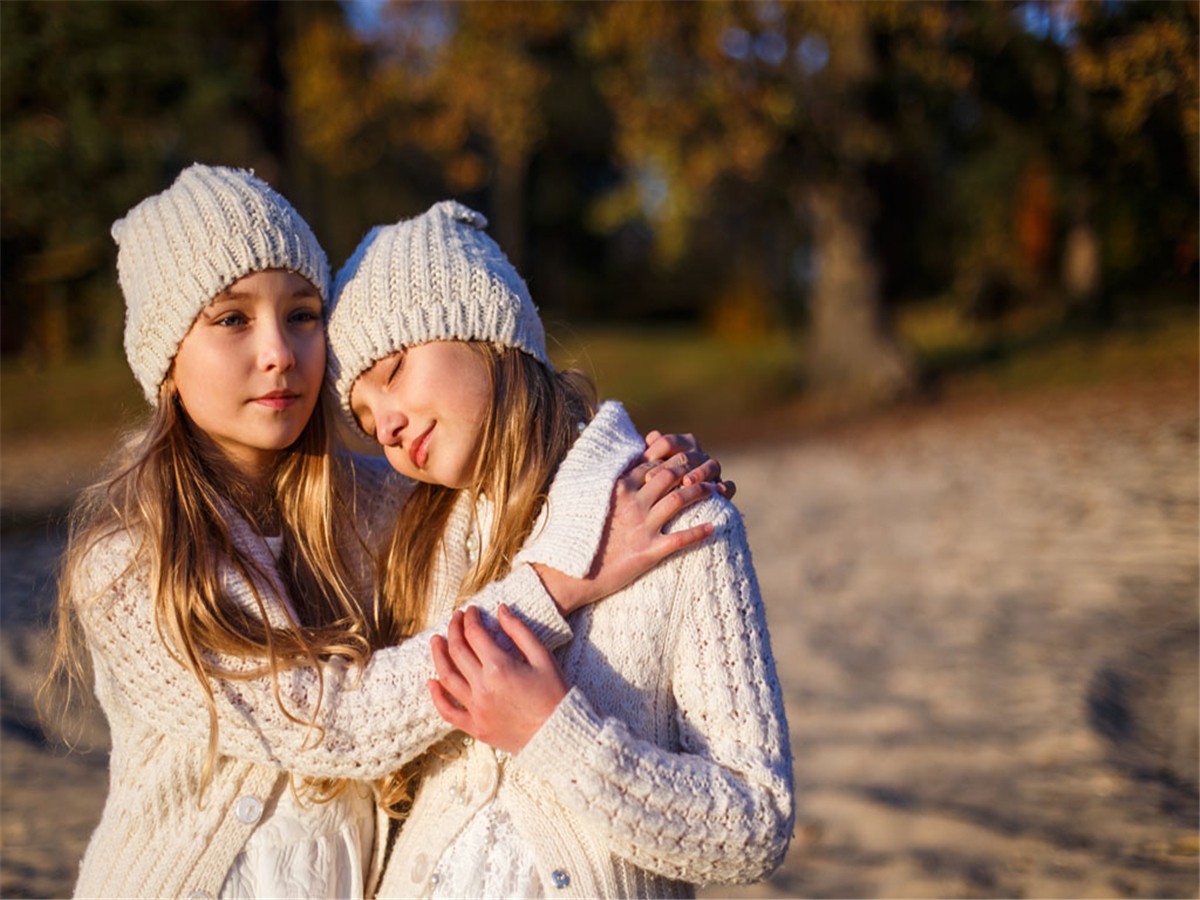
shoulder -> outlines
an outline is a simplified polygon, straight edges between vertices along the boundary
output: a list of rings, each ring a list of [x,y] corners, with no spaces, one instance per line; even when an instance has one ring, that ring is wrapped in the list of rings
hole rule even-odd
[[[732,502],[717,494],[683,509],[663,530],[672,533],[707,523],[713,525],[713,533],[706,538],[679,551],[666,560],[659,570],[668,570],[672,578],[711,579],[716,572],[726,570],[731,566],[739,572],[752,567],[752,559],[743,516]]]
[[[85,538],[82,544],[69,550],[63,574],[71,601],[77,605],[86,606],[93,604],[101,597],[113,593],[121,585],[132,580],[145,579],[147,570],[144,541],[127,529],[114,529],[107,532]]]
[[[608,481],[610,485],[626,466],[640,455],[645,448],[645,444],[620,402],[607,401],[602,403],[591,420],[580,426],[580,432],[559,467],[555,477],[555,484],[566,484]]]
[[[680,512],[667,526],[667,530],[672,532],[710,522],[714,527],[714,534],[710,540],[745,540],[745,527],[742,515],[733,502],[714,492],[709,498],[698,502]]]

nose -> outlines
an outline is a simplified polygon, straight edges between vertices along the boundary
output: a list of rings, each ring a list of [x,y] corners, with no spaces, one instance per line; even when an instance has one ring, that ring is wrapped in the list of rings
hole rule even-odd
[[[286,371],[295,365],[296,355],[289,335],[282,322],[264,321],[261,327],[259,349],[259,365],[265,371],[277,370]]]
[[[399,444],[402,432],[408,423],[407,417],[401,410],[388,408],[377,410],[376,423],[376,437],[379,443],[384,446],[393,446]]]

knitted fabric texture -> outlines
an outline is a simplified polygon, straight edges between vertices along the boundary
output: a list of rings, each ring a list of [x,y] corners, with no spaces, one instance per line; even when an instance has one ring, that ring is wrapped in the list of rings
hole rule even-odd
[[[682,512],[669,528],[676,531],[708,520],[716,527],[711,539],[674,555],[623,590],[570,616],[575,638],[555,654],[572,689],[521,752],[506,759],[482,743],[453,736],[434,755],[376,892],[379,898],[429,896],[460,865],[489,866],[485,860],[463,860],[445,852],[474,820],[498,803],[534,855],[545,895],[557,897],[693,897],[695,884],[743,882],[765,878],[783,859],[794,823],[794,788],[789,734],[762,602],[741,517],[730,502],[715,496]],[[570,519],[561,506],[592,506],[599,487],[585,480],[589,472],[637,451],[641,437],[618,404],[605,403],[568,453],[551,488],[549,516]],[[455,581],[469,567],[469,561],[444,558],[435,579]],[[465,519],[472,511],[459,505],[455,519]]]
[[[111,234],[118,245],[118,275],[126,305],[124,344],[130,366],[152,407],[158,404],[158,392],[177,350],[199,312],[221,292],[246,274],[277,267],[303,275],[327,300],[330,276],[326,255],[306,222],[288,201],[250,171],[194,164],[183,171],[169,189],[143,200],[112,226]]]
[[[549,365],[543,328],[525,282],[496,243],[485,232],[487,218],[456,201],[442,201],[420,216],[371,230],[335,277],[333,308],[329,319],[330,369],[341,406],[355,428],[359,427],[350,411],[350,392],[355,380],[378,360],[408,346],[439,340],[485,341],[520,349]]]
[[[94,666],[95,690],[111,731],[110,786],[103,814],[81,863],[76,897],[170,897],[200,894],[216,897],[234,860],[259,820],[238,815],[239,804],[271,808],[270,799],[286,787],[287,774],[370,780],[393,771],[447,733],[448,728],[429,699],[426,681],[435,675],[428,649],[429,632],[398,646],[378,650],[362,673],[336,664],[291,669],[280,675],[278,690],[290,714],[283,712],[270,677],[212,679],[219,724],[218,751],[212,779],[199,804],[201,775],[209,741],[209,721],[200,684],[181,667],[157,625],[148,573],[136,554],[137,539],[121,532],[93,547],[85,561],[85,580],[76,603]],[[530,567],[522,566],[472,599],[493,614],[501,602],[511,605],[547,646],[559,646],[571,633]],[[372,547],[381,543],[404,495],[403,483],[388,467],[365,461],[355,464],[355,509],[372,511],[359,525]],[[268,543],[239,518],[230,522],[233,540],[266,576],[259,588],[266,601],[285,602]],[[223,581],[232,600],[253,615],[257,608],[249,584],[229,567]],[[208,661],[220,669],[248,675],[261,661],[208,653]],[[318,707],[318,734],[301,723]]]

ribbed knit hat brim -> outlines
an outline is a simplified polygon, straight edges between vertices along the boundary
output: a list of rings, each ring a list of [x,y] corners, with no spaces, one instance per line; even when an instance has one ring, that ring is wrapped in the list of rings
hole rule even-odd
[[[522,350],[549,366],[543,327],[525,283],[498,245],[484,232],[488,222],[483,215],[455,201],[442,201],[418,217],[375,228],[365,237],[336,276],[328,332],[331,376],[343,411],[353,424],[349,395],[356,379],[379,360],[401,349],[435,340],[485,341]]]
[[[326,255],[307,223],[287,200],[250,171],[194,164],[183,171],[169,189],[143,200],[112,226],[112,235],[118,246],[118,275],[126,305],[124,344],[128,362],[151,405],[157,405],[159,388],[181,343],[199,312],[222,291],[247,274],[268,269],[285,269],[305,277],[319,292],[323,302],[329,297],[329,269]]]

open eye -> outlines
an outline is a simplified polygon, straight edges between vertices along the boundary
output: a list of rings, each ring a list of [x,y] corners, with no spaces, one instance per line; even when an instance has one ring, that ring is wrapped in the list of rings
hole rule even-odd
[[[289,320],[296,323],[300,323],[319,322],[323,320],[321,313],[318,309],[304,307],[294,311],[289,315]]]
[[[248,323],[248,319],[245,314],[235,311],[231,311],[223,314],[213,320],[214,325],[226,327],[234,327],[244,325]]]

